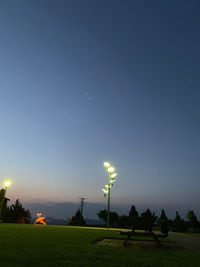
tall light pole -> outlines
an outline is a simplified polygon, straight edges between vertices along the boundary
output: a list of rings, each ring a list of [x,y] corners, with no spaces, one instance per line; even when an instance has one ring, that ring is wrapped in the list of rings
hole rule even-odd
[[[105,189],[102,189],[103,193],[104,191],[104,196],[108,195],[107,212],[107,228],[111,227],[110,226],[110,203],[111,187],[112,187],[114,182],[115,182],[115,179],[117,175],[118,174],[114,173],[115,169],[109,162],[104,162],[104,166],[106,167],[109,174],[109,176],[108,185],[105,185]]]
[[[7,189],[11,184],[11,181],[7,180],[5,180],[4,183],[4,189],[1,189],[0,192],[0,222],[1,220],[2,214],[4,203],[4,201]]]

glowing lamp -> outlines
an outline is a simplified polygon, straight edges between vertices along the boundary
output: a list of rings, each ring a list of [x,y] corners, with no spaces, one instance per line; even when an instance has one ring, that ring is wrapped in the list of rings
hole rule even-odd
[[[4,180],[4,185],[6,188],[10,186],[11,185],[11,181],[7,180],[5,182]]]
[[[107,168],[109,169],[107,169],[109,173],[113,173],[115,170],[115,168],[111,166],[109,167]]]
[[[108,162],[104,162],[104,166],[107,168],[110,167],[110,163]]]
[[[111,173],[111,178],[115,178],[117,175],[117,173],[113,173],[112,175]]]
[[[101,190],[105,193],[103,194],[107,194],[108,192],[108,190],[104,189]]]

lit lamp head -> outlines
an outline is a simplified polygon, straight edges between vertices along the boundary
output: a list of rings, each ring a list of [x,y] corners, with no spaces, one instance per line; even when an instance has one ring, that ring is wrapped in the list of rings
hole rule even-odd
[[[113,173],[115,170],[115,168],[111,166],[107,168],[107,170],[109,173]]]
[[[108,190],[104,189],[101,190],[105,193],[103,194],[108,194]]]
[[[104,162],[104,166],[107,168],[110,167],[111,164],[108,162]]]
[[[105,185],[105,189],[102,189],[102,190],[104,193],[105,198],[107,194],[109,194],[114,182],[115,182],[115,179],[117,175],[117,173],[115,173],[115,168],[112,166],[111,165],[109,162],[104,162],[104,168],[105,166],[109,174],[109,185]]]
[[[5,180],[4,183],[4,185],[6,189],[11,185],[11,181],[7,180]]]
[[[112,173],[111,176],[111,178],[115,178],[117,175],[117,173]]]

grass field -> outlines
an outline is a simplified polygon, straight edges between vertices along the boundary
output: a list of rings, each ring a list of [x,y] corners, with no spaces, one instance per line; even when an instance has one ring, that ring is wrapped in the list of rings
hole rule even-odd
[[[200,253],[181,251],[161,250],[127,247],[124,248],[100,246],[94,245],[95,241],[105,238],[120,238],[119,232],[115,230],[68,227],[45,226],[45,227],[29,225],[12,225],[0,224],[0,267],[15,266],[96,266],[130,266],[141,267],[139,266],[154,267],[172,267],[176,266],[181,267],[200,267]]]

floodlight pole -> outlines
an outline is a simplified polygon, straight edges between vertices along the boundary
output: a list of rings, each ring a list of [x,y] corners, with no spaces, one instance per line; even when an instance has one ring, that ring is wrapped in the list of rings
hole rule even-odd
[[[105,185],[105,188],[107,189],[102,189],[103,193],[104,191],[104,196],[108,195],[107,196],[108,198],[107,211],[107,222],[106,220],[107,228],[111,227],[110,226],[110,202],[111,186],[115,182],[115,178],[117,175],[118,174],[114,173],[115,169],[109,162],[104,162],[104,166],[106,167],[109,174],[109,176],[108,185]]]
[[[111,227],[110,226],[110,222],[109,224],[110,220],[110,188],[111,190],[110,182],[110,178],[111,172],[109,172],[109,176],[108,187],[108,200],[107,215],[107,228]]]

